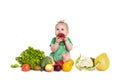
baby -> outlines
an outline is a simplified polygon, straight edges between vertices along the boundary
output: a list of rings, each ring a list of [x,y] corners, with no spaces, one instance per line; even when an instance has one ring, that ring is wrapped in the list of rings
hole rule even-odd
[[[68,24],[63,21],[60,21],[56,24],[55,29],[55,33],[56,37],[53,38],[50,45],[52,53],[51,51],[50,56],[52,56],[54,60],[55,61],[59,60],[63,60],[63,62],[65,62],[70,59],[70,50],[72,50],[72,46],[73,46],[71,41],[69,37],[67,37],[69,31],[68,26]]]

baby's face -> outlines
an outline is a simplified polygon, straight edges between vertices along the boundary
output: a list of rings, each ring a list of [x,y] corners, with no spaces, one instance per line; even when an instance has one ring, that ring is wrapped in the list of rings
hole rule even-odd
[[[67,28],[65,24],[60,23],[56,26],[55,31],[55,33],[56,37],[59,33],[63,33],[66,37],[68,33],[68,32]]]

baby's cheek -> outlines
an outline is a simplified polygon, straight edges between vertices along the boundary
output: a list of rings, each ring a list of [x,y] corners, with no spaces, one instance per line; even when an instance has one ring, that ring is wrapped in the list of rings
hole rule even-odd
[[[68,31],[64,32],[64,35],[67,36],[68,32],[66,32]]]
[[[58,35],[58,31],[55,31],[55,35],[57,36]]]

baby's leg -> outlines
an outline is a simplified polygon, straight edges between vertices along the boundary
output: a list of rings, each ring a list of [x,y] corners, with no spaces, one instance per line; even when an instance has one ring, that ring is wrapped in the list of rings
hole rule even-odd
[[[70,53],[64,53],[63,51],[62,55],[63,59],[63,62],[65,62],[69,60],[70,58]]]

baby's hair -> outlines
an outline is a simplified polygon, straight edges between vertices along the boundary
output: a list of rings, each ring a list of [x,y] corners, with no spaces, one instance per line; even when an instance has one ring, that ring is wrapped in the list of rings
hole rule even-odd
[[[65,23],[65,20],[62,20],[57,23]]]
[[[59,21],[56,25],[57,27],[58,24],[62,24],[66,25],[67,31],[69,31],[69,29],[68,24],[64,21],[66,20],[63,20]]]

